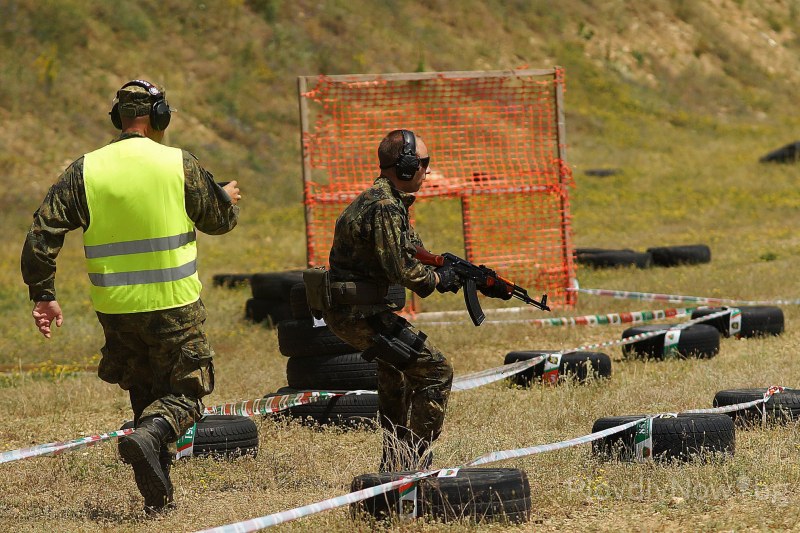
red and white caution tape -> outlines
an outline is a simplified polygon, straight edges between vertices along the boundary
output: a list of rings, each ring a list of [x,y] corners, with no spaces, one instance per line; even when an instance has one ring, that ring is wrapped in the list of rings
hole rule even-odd
[[[588,315],[572,317],[563,317],[532,319],[509,319],[485,320],[482,324],[525,324],[544,327],[551,326],[570,326],[587,325],[591,326],[602,325],[616,325],[626,323],[642,323],[655,320],[670,318],[682,318],[691,315],[696,307],[677,308],[662,310],[639,311],[597,315]],[[417,315],[427,325],[453,325],[461,323],[456,321],[427,321],[431,316],[424,313]],[[441,313],[430,313],[434,315]],[[455,313],[462,313],[460,310]]]
[[[32,447],[4,452],[0,454],[0,464],[28,458],[32,457],[57,455],[65,451],[77,449],[90,446],[109,439],[117,437],[121,437],[133,433],[133,429],[125,429],[81,438],[69,441],[52,443],[37,445]]]
[[[709,305],[800,305],[800,299],[785,300],[781,299],[773,300],[744,300],[720,298],[652,293],[614,290],[600,289],[572,288],[568,288],[565,290],[600,296],[604,296],[613,297],[619,299],[633,299],[647,301],[665,301],[671,303],[677,303],[688,302]]]
[[[247,416],[263,415],[278,412],[288,408],[342,395],[342,393],[320,392],[316,391],[284,395],[241,402],[234,402],[205,408],[204,414],[233,414]],[[64,442],[57,442],[38,445],[28,448],[13,450],[0,453],[0,464],[40,456],[50,456],[96,444],[106,440],[131,434],[134,429],[125,429],[90,436]],[[352,391],[351,394],[364,392],[362,391]]]
[[[293,406],[314,402],[326,397],[332,397],[340,394],[325,392],[298,393],[242,402],[235,402],[207,408],[205,414],[222,414],[251,413],[244,416],[277,412]],[[473,373],[454,379],[452,391],[467,390],[501,380],[509,376],[523,371],[544,360],[544,355],[539,357]],[[28,449],[14,450],[0,454],[0,463],[7,462],[43,455],[50,455],[78,447],[90,445],[113,437],[125,435],[118,432],[111,432],[64,443],[54,443],[39,445]],[[580,346],[576,348],[557,352],[562,354],[616,345],[628,344],[665,333],[670,329],[682,329],[696,323],[713,319],[728,313],[728,309],[684,322],[674,327],[639,334],[619,340]],[[375,391],[350,391],[349,394],[375,394]],[[54,447],[59,447],[56,452],[50,453]]]
[[[416,483],[421,479],[445,471],[458,471],[462,466],[416,473],[401,479],[304,506],[244,521],[203,530],[196,533],[248,533],[328,510],[344,506],[397,489],[403,489],[411,483]],[[475,466],[562,449],[592,442],[635,426],[647,420],[663,416],[674,416],[673,412],[650,415],[607,429],[571,439],[554,443],[488,453],[462,465],[464,466]],[[773,394],[782,391],[784,387],[770,387],[763,398],[734,406],[684,411],[684,413],[723,413],[748,407],[767,402]]]
[[[343,394],[323,391],[309,391],[299,393],[289,394],[238,402],[234,402],[208,407],[204,411],[205,414],[221,415],[236,415],[249,417],[274,413],[296,406],[308,404],[324,399],[329,399]]]

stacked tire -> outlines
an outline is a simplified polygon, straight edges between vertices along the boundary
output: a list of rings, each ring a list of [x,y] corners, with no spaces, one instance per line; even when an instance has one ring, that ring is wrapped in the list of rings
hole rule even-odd
[[[256,323],[266,322],[269,326],[273,327],[283,320],[292,319],[290,304],[290,290],[296,284],[302,282],[302,270],[292,270],[290,271],[253,274],[250,279],[252,297],[245,302],[245,318]]]
[[[340,339],[321,321],[314,320],[306,302],[305,286],[302,282],[293,285],[289,291],[289,310],[292,318],[278,323],[277,329],[279,350],[287,359],[287,386],[266,397],[314,391],[326,391],[343,394],[337,397],[290,408],[282,412],[282,416],[298,418],[307,423],[350,427],[364,424],[371,425],[377,420],[377,394],[371,393],[377,389],[377,364],[363,359],[359,350]],[[387,297],[402,309],[405,303],[405,290],[400,286],[391,286]],[[356,394],[357,391],[371,391]]]

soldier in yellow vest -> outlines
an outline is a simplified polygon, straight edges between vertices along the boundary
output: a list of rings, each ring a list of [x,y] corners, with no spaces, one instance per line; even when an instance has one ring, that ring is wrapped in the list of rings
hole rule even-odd
[[[106,336],[98,371],[99,378],[129,391],[136,431],[118,442],[121,459],[131,465],[148,513],[172,507],[173,489],[169,474],[177,438],[185,433],[203,413],[202,397],[212,392],[214,385],[213,351],[202,328],[207,314],[200,298],[201,285],[197,272],[196,229],[209,234],[224,234],[236,226],[241,195],[235,180],[221,187],[190,152],[160,144],[172,115],[163,90],[144,80],[132,80],[118,91],[109,116],[121,135],[111,143],[74,161],[55,182],[37,211],[23,247],[21,262],[22,274],[34,304],[32,316],[41,334],[50,339],[52,323],[60,328],[64,318],[55,291],[56,259],[68,231],[82,228],[91,299]]]

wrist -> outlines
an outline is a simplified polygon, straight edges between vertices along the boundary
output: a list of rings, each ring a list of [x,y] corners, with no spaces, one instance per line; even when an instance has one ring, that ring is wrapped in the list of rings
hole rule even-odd
[[[31,299],[35,302],[46,302],[55,301],[56,299],[55,295],[49,294],[40,294]]]

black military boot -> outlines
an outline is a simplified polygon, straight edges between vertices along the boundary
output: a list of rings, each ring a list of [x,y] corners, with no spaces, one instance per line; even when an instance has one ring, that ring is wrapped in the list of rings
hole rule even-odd
[[[171,425],[161,416],[152,416],[141,421],[133,433],[121,439],[118,445],[119,452],[123,460],[132,465],[137,485],[145,501],[145,511],[149,513],[161,511],[173,501],[172,485],[168,475],[162,468],[160,453],[162,445],[174,435]]]
[[[174,455],[171,451],[168,443],[162,443],[159,453],[159,461],[163,472],[166,478],[168,485],[169,500],[168,503],[172,503],[173,499],[173,486],[170,477],[170,472],[172,464],[174,460]]]

